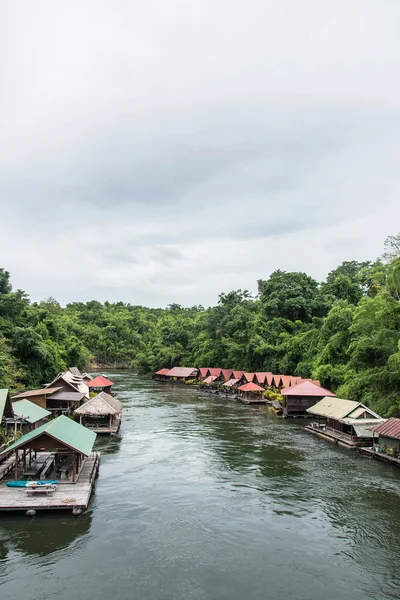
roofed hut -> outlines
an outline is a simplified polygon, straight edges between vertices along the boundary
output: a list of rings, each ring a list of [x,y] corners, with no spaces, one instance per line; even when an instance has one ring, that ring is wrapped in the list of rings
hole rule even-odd
[[[104,376],[100,375],[101,376],[97,376],[87,383],[87,387],[88,387],[90,392],[105,392],[108,394],[112,394],[111,387],[115,384]]]
[[[324,438],[344,446],[355,448],[361,446],[372,446],[373,442],[373,433],[370,428],[385,422],[379,415],[360,402],[352,401],[329,396],[322,399],[313,406],[307,409],[308,415],[315,417],[315,422],[306,427],[307,430]]]
[[[223,383],[221,387],[224,392],[232,394],[236,393],[236,391],[240,384],[240,379],[231,378],[231,379],[226,382]]]
[[[184,382],[193,379],[197,379],[199,371],[197,368],[189,367],[173,367],[167,374],[167,376],[170,381],[178,381]]]
[[[154,379],[160,381],[167,381],[168,379],[167,375],[169,371],[169,369],[168,368],[164,368],[154,373],[153,378]]]
[[[101,392],[87,401],[75,411],[75,415],[78,416],[81,424],[93,431],[100,434],[114,434],[118,432],[121,422],[123,404],[114,397],[105,392]]]
[[[335,397],[335,394],[329,390],[317,385],[310,381],[304,381],[293,386],[281,390],[281,394],[284,398],[284,402],[283,415],[289,417],[306,417],[310,416],[307,410],[326,396]]]
[[[12,403],[13,411],[14,415],[13,418],[15,430],[19,429],[22,433],[26,433],[41,426],[51,418],[51,412],[35,404],[26,398],[21,400],[17,400]]]
[[[222,377],[224,382],[226,382],[230,380],[232,378],[233,374],[233,370],[229,369],[222,369]]]
[[[47,397],[46,406],[47,410],[51,411],[54,416],[59,416],[63,414],[69,416],[87,399],[86,395],[82,392],[64,390],[62,389]]]
[[[239,387],[237,391],[241,394],[238,399],[242,402],[248,404],[265,404],[266,400],[263,396],[264,389],[260,386],[253,382],[249,382]]]
[[[47,398],[58,391],[62,388],[57,386],[58,387],[49,387],[31,390],[27,390],[21,393],[14,395],[11,399],[12,401],[17,400],[28,399],[32,402],[38,406],[42,408],[47,409]]]
[[[200,368],[199,371],[199,377],[200,379],[204,379],[208,377],[210,374],[210,369],[208,368]]]
[[[89,389],[86,383],[84,382],[81,373],[75,372],[75,368],[72,368],[74,372],[72,372],[69,370],[59,373],[55,379],[49,384],[45,388],[49,388],[56,387],[64,391],[71,391],[80,392],[84,394],[89,399]]]
[[[377,446],[378,453],[386,455],[400,462],[400,419],[392,417],[388,419],[383,423],[372,427],[371,430],[373,437],[373,446]]]

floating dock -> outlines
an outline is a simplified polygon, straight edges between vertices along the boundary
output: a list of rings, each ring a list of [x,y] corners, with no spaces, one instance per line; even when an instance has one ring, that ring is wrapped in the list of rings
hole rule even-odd
[[[32,496],[28,495],[27,488],[19,488],[7,487],[7,480],[11,480],[15,463],[11,458],[0,464],[0,471],[6,476],[0,483],[0,511],[30,511],[29,514],[34,514],[34,511],[53,510],[70,510],[75,514],[80,514],[87,509],[93,490],[95,479],[98,473],[99,468],[100,456],[100,452],[92,452],[84,461],[75,484],[68,481],[59,481],[55,490],[51,495],[43,494]]]
[[[392,464],[400,468],[400,460],[394,457],[388,455],[382,452],[377,451],[372,448],[368,447],[361,447],[357,449],[363,454],[370,456],[371,458],[380,460],[380,461]]]

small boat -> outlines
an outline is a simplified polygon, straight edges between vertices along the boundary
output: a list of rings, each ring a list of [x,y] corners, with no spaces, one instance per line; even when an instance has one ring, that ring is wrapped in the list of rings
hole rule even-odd
[[[6,483],[7,487],[25,487],[40,486],[57,485],[58,481],[56,480],[41,480],[35,481],[21,480],[18,480],[14,481],[10,481]]]

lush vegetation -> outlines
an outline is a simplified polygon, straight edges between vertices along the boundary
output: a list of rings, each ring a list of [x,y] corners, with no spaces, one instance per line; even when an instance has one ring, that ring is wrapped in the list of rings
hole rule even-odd
[[[153,309],[121,303],[72,303],[63,308],[52,298],[32,304],[26,293],[20,290],[13,291],[8,273],[0,268],[0,387],[20,388],[24,386],[35,386],[52,379],[56,373],[70,365],[76,365],[81,368],[93,361],[102,364],[131,366],[144,373],[175,365],[212,366],[250,370],[269,371],[315,378],[342,397],[364,401],[384,415],[400,415],[400,235],[386,239],[384,256],[374,262],[345,262],[329,274],[322,284],[304,273],[275,271],[269,278],[258,282],[258,294],[255,299],[246,291],[239,290],[221,294],[216,306],[205,309],[201,306],[185,308],[175,304],[163,309]]]

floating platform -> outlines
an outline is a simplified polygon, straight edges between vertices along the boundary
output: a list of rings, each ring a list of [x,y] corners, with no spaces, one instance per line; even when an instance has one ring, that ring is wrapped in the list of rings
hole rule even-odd
[[[304,429],[315,435],[336,444],[352,449],[357,449],[358,447],[356,443],[346,434],[341,433],[333,430],[324,430],[314,427],[310,425],[306,425]]]
[[[0,511],[21,511],[66,510],[70,510],[75,514],[79,514],[83,512],[87,509],[93,490],[95,479],[98,473],[99,468],[100,456],[100,452],[92,452],[85,460],[79,473],[76,483],[72,483],[68,481],[59,481],[54,492],[51,494],[29,496],[26,488],[7,487],[7,477],[0,482]],[[0,473],[6,465],[1,462],[0,467]],[[11,462],[7,465],[6,470],[10,469]],[[12,469],[8,472],[12,475]],[[11,460],[6,458],[6,462]]]
[[[369,456],[380,461],[392,464],[395,466],[400,467],[400,460],[396,458],[377,451],[372,448],[368,447],[359,447],[358,449],[361,453]]]

